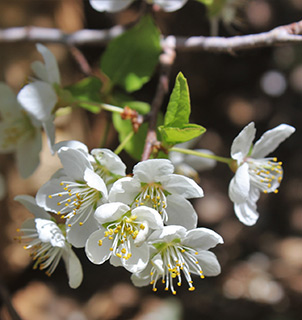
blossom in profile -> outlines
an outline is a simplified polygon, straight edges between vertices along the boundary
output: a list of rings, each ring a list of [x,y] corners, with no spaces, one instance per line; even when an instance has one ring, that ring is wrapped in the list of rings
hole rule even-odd
[[[119,202],[114,202],[101,205],[96,209],[95,216],[100,225],[100,229],[91,234],[86,244],[86,253],[88,258],[95,264],[101,264],[110,259],[111,264],[116,266],[123,265],[129,272],[137,272],[143,270],[146,266],[149,259],[149,252],[148,247],[145,241],[147,237],[152,230],[163,228],[162,220],[157,211],[149,207],[143,206],[132,209],[128,206]]]
[[[37,61],[33,62],[31,66],[36,77],[33,82],[31,82],[23,87],[20,91],[17,98],[22,107],[31,115],[38,119],[42,124],[48,138],[48,141],[51,151],[53,147],[55,138],[55,127],[53,123],[54,117],[54,109],[58,101],[58,96],[56,90],[61,86],[60,74],[55,56],[52,53],[48,48],[41,44],[37,44],[36,47],[43,57],[44,63]]]
[[[91,233],[98,229],[97,223],[94,217],[95,209],[100,205],[107,202],[108,194],[106,185],[102,178],[96,173],[90,161],[91,157],[81,149],[76,149],[68,147],[63,147],[58,150],[58,155],[61,161],[63,168],[57,172],[54,176],[39,189],[36,196],[37,203],[46,210],[56,213],[66,220],[66,229],[68,241],[75,247],[84,247],[87,239]]]
[[[42,147],[41,128],[41,122],[36,118],[34,114],[32,115],[22,108],[10,87],[3,83],[0,83],[0,113],[1,117],[0,126],[0,153],[14,153],[15,155],[18,170],[22,177],[25,178],[29,177],[35,170],[38,166],[40,161],[39,156]]]
[[[165,159],[152,159],[140,162],[133,168],[133,177],[127,177],[117,180],[113,185],[109,195],[109,202],[122,202],[133,208],[141,206],[148,206],[158,211],[162,217],[164,223],[181,225],[189,229],[195,228],[197,223],[197,215],[192,205],[187,199],[202,197],[203,191],[193,180],[182,175],[174,174],[174,168],[170,160]]]
[[[184,227],[172,225],[163,227],[163,229],[154,231],[148,239],[148,243],[150,247],[150,260],[146,268],[140,272],[134,273],[131,278],[134,285],[139,287],[151,284],[154,291],[157,291],[157,284],[159,280],[164,284],[166,292],[170,289],[173,294],[176,294],[175,285],[180,286],[184,283],[183,278],[187,282],[189,291],[195,291],[192,275],[197,275],[202,279],[206,276],[217,276],[221,271],[220,265],[214,253],[207,250],[223,243],[222,237],[210,229],[204,228],[198,228],[187,231]]]
[[[15,238],[25,243],[24,247],[26,250],[30,250],[34,261],[34,269],[38,268],[42,270],[46,269],[46,273],[49,277],[54,272],[62,257],[65,264],[69,280],[69,284],[71,288],[76,288],[81,284],[83,276],[82,268],[79,260],[73,251],[64,234],[64,229],[65,225],[59,225],[51,219],[51,216],[40,207],[36,203],[34,198],[29,196],[24,195],[22,196],[17,196],[15,199],[26,207],[31,212],[34,214],[35,218],[26,220],[23,224],[21,228],[17,230],[21,235]]]
[[[90,1],[90,5],[96,10],[102,12],[107,11],[112,13],[120,11],[125,9],[135,0],[101,0],[103,1],[97,0],[88,0]],[[184,6],[186,4],[187,0],[146,0],[146,2],[153,4],[157,6],[163,10],[167,12],[170,12],[178,10]]]
[[[277,193],[283,176],[282,162],[278,161],[276,157],[265,157],[277,148],[281,142],[282,142],[295,132],[295,128],[289,125],[283,124],[265,132],[259,140],[253,146],[253,142],[256,132],[254,122],[250,122],[239,134],[234,140],[231,149],[231,156],[234,161],[233,166],[235,174],[229,185],[229,197],[234,203],[234,210],[239,220],[246,225],[251,225],[255,224],[259,216],[256,203],[260,196],[260,192],[269,193]]]

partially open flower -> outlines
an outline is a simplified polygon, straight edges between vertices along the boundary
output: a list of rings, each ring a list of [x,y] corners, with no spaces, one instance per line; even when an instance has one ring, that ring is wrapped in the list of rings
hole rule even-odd
[[[229,185],[229,197],[234,203],[234,210],[239,220],[246,225],[252,225],[256,223],[259,215],[256,204],[261,192],[267,193],[278,192],[278,188],[282,180],[283,176],[282,162],[278,161],[276,157],[272,157],[264,158],[277,148],[281,142],[288,138],[291,134],[295,132],[295,128],[286,124],[282,124],[270,130],[266,131],[253,147],[252,143],[255,137],[256,130],[253,122],[250,122],[239,134],[234,140],[231,149],[231,156],[234,161],[233,167],[235,174]]]
[[[35,218],[25,221],[21,228],[16,231],[23,233],[17,239],[26,243],[23,248],[31,250],[34,261],[34,269],[38,268],[42,270],[46,269],[46,273],[49,277],[54,272],[61,258],[64,260],[69,280],[69,287],[76,288],[81,284],[83,276],[81,264],[77,257],[71,248],[71,245],[66,240],[64,232],[65,225],[59,225],[51,219],[51,216],[35,203],[35,199],[29,196],[19,196],[14,199],[22,204],[35,215]]]

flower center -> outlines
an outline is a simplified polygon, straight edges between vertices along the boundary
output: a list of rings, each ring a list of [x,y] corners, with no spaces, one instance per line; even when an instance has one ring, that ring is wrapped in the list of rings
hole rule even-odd
[[[138,207],[139,206],[147,206],[152,208],[158,211],[162,216],[163,221],[166,222],[167,220],[167,214],[165,209],[167,206],[166,194],[167,192],[165,191],[160,183],[151,183],[147,184],[145,183],[141,183],[142,187],[142,190],[135,199],[134,204],[134,206]]]
[[[57,214],[62,215],[62,218],[66,218],[68,219],[76,215],[79,217],[71,224],[73,224],[79,221],[79,225],[83,225],[94,211],[96,207],[98,202],[102,197],[101,192],[88,186],[85,182],[80,182],[64,181],[60,183],[62,190],[63,191],[49,195],[49,199],[53,199],[57,201],[56,205],[58,209]],[[68,226],[71,227],[70,223]]]
[[[278,193],[278,188],[282,180],[283,175],[282,162],[278,162],[276,158],[267,158],[259,159],[247,158],[246,161],[249,166],[249,172],[251,183],[265,193],[271,192]]]
[[[138,216],[132,215],[128,218],[127,214],[122,217],[122,219],[117,222],[110,223],[106,228],[106,230],[104,233],[104,237],[98,241],[99,246],[102,246],[104,240],[108,239],[108,240],[112,241],[112,246],[111,244],[110,250],[114,255],[120,258],[127,260],[132,256],[130,239],[135,240],[137,237],[140,231],[145,229],[145,225],[143,223],[136,221]]]
[[[191,273],[199,274],[202,279],[204,278],[203,272],[196,257],[196,255],[199,253],[191,248],[187,247],[175,242],[173,242],[164,245],[160,252],[163,264],[163,272],[158,269],[154,263],[150,273],[151,277],[150,285],[153,285],[153,291],[157,291],[156,285],[157,281],[161,276],[162,280],[162,283],[165,284],[165,290],[168,291],[170,287],[171,292],[175,295],[176,293],[173,283],[175,278],[177,281],[177,285],[180,286],[182,285],[182,281],[181,272],[186,280],[189,286],[188,291],[194,291],[193,281],[191,277]]]

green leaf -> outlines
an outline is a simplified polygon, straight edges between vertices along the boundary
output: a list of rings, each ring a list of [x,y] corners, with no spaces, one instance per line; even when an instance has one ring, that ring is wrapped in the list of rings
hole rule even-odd
[[[91,112],[95,113],[99,113],[100,112],[100,108],[91,104],[88,103],[91,102],[95,102],[100,103],[101,101],[101,97],[100,92],[102,85],[102,83],[100,79],[93,77],[88,77],[70,86],[66,87],[67,90],[72,94],[73,100],[79,101],[81,102],[76,105],[78,106],[86,109]]]
[[[191,110],[190,105],[190,99],[188,86],[186,78],[184,77],[182,73],[179,73],[176,79],[174,87],[170,98],[165,116],[164,122],[164,126],[171,127],[180,127],[185,124],[189,122],[189,118]]]
[[[166,144],[171,145],[172,145],[185,142],[190,140],[203,134],[206,130],[205,128],[199,125],[195,124],[186,124],[181,127],[169,127],[161,126],[158,128],[161,134],[163,140]]]
[[[109,78],[113,85],[118,85],[130,92],[138,90],[147,82],[148,82],[153,73],[154,69],[158,62],[158,58],[161,51],[160,40],[160,33],[155,24],[152,18],[149,15],[142,18],[138,24],[110,42],[106,50],[101,59],[101,69]]]

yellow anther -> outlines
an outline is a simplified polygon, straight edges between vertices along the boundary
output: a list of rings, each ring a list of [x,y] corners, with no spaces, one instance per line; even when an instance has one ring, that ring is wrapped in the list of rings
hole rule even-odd
[[[61,192],[60,194],[58,194],[59,197],[63,197],[62,196]]]
[[[273,159],[274,162],[277,162],[277,158],[275,156]]]
[[[153,281],[150,281],[150,285],[154,284],[155,282],[155,280],[151,280]]]
[[[151,277],[154,273],[152,272],[150,272]]]
[[[99,246],[102,246],[103,242],[102,240],[99,240],[98,243]]]
[[[171,275],[172,278],[176,278],[177,275],[175,275],[177,274],[172,272]]]
[[[140,226],[140,229],[144,230],[145,228],[145,227],[142,223]]]
[[[173,291],[172,294],[175,295],[176,295],[176,291]]]
[[[109,232],[107,231],[104,232],[105,237],[107,237],[109,234]]]
[[[274,192],[276,194],[280,191],[277,189],[275,189]]]
[[[165,284],[165,280],[163,279],[162,278],[162,283]]]
[[[266,190],[262,191],[266,194],[269,192]]]
[[[155,288],[151,289],[155,292],[157,291],[157,288]]]
[[[188,289],[190,291],[194,291],[195,290],[195,286],[194,288],[193,286]]]
[[[111,236],[113,233],[113,229],[111,228],[110,227],[108,231]]]
[[[168,291],[170,289],[167,287],[163,290]]]
[[[200,278],[203,279],[206,277],[203,275],[201,275]]]
[[[272,188],[270,187],[272,186],[270,182],[268,185],[268,188]]]
[[[51,199],[52,199],[52,195],[49,195],[48,198]]]
[[[71,224],[68,224],[68,227],[71,227]]]
[[[198,252],[195,252],[195,255],[198,255]]]
[[[113,237],[111,236],[108,237],[109,240],[113,240]]]
[[[144,202],[140,202],[140,206],[143,206],[144,204]]]
[[[283,163],[281,161],[277,163],[280,165],[280,167]]]
[[[137,203],[140,201],[137,199],[134,201]]]
[[[195,264],[198,264],[200,262],[196,261],[195,260]]]
[[[126,253],[126,249],[124,248],[123,247],[121,251],[124,255]]]
[[[183,249],[181,249],[181,252],[184,253],[186,251]]]
[[[57,205],[59,206],[63,203],[60,202],[58,202]]]
[[[62,182],[59,184],[62,186],[65,184]]]
[[[108,250],[113,251],[113,248],[112,247]]]
[[[68,194],[71,198],[72,194],[72,193],[68,193]]]
[[[62,189],[65,189],[63,190],[67,191],[69,189],[66,187]]]
[[[116,256],[120,258],[123,256],[119,253],[116,253]]]
[[[180,286],[181,286],[181,282],[178,282],[177,285]]]
[[[145,197],[147,199],[151,198],[149,197],[151,196],[147,194]]]
[[[157,200],[160,200],[160,196],[157,196]]]
[[[65,203],[66,208],[68,206],[70,205],[67,203]]]
[[[70,203],[71,201],[71,199],[69,199],[66,201]]]
[[[79,222],[79,225],[82,226],[83,224],[83,222]]]

